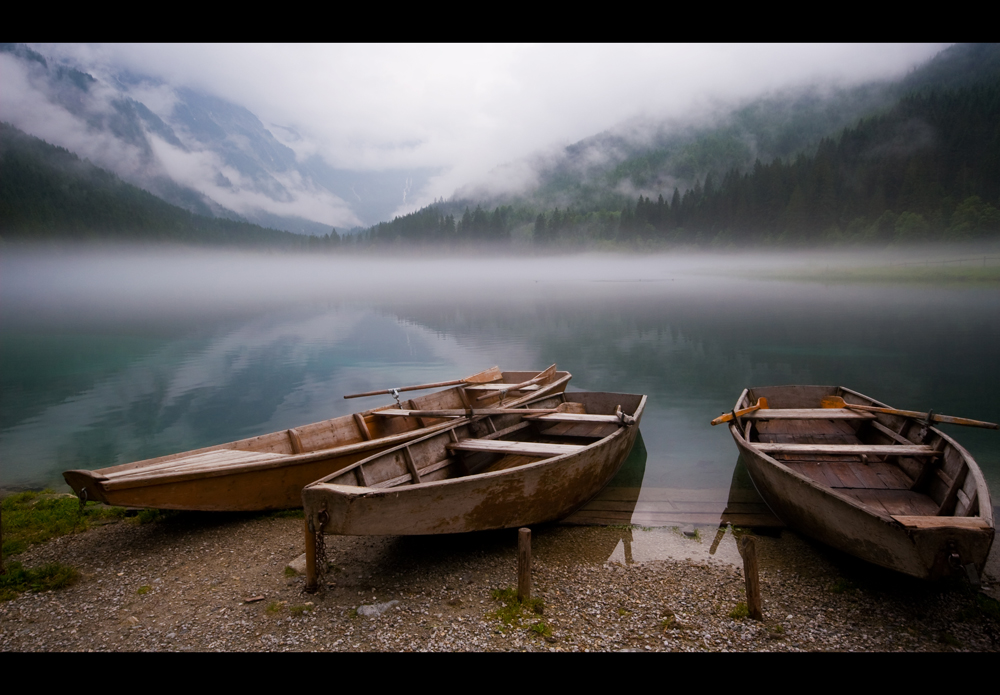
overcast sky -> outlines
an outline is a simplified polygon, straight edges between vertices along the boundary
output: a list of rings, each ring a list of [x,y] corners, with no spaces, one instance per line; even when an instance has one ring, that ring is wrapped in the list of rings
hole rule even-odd
[[[427,195],[448,197],[456,187],[476,179],[498,165],[558,144],[569,144],[638,115],[683,116],[725,101],[752,97],[771,90],[814,83],[850,83],[900,75],[941,50],[943,44],[901,45],[564,45],[169,45],[46,45],[43,52],[161,77],[176,86],[190,86],[227,98],[252,110],[266,125],[293,128],[304,137],[297,147],[301,153],[316,150],[335,167],[370,169],[423,166],[443,167],[446,171]]]

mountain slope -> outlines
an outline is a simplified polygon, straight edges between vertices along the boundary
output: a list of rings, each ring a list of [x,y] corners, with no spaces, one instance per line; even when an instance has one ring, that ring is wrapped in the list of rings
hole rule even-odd
[[[89,157],[92,161],[173,204],[202,215],[257,222],[300,233],[326,235],[332,226],[344,228],[383,220],[405,202],[407,191],[419,189],[435,171],[426,168],[381,172],[363,172],[334,168],[315,155],[300,160],[288,144],[302,138],[291,129],[265,126],[249,109],[213,95],[171,85],[158,79],[124,70],[109,73],[84,65],[65,65],[20,44],[0,44],[0,62],[5,76],[4,119],[31,134]],[[274,136],[279,130],[284,141]]]
[[[28,135],[6,123],[0,123],[0,235],[6,240],[87,239],[112,239],[132,241],[170,241],[190,243],[280,246],[299,246],[307,241],[302,236],[239,221],[201,216],[172,205],[65,150]]]

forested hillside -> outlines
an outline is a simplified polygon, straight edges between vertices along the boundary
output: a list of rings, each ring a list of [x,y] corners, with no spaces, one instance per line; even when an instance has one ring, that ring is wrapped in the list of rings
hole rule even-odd
[[[310,238],[239,221],[201,216],[170,204],[65,150],[28,135],[5,123],[0,123],[0,234],[5,240],[108,239],[139,242],[166,241],[191,243],[283,246],[310,246]],[[312,239],[311,246],[327,245],[337,240],[333,231],[329,237]]]
[[[733,114],[728,124],[685,142],[680,156],[655,146],[627,157],[610,169],[583,175],[568,166],[544,179],[536,191],[490,208],[488,200],[451,200],[367,230],[363,241],[506,240],[518,226],[536,245],[566,245],[650,242],[690,244],[831,243],[879,243],[1000,237],[1000,48],[996,45],[953,46],[896,85],[859,88],[850,92],[852,103],[842,108],[786,104],[786,117],[779,117],[779,103],[763,101]],[[865,103],[880,104],[850,125],[828,132],[807,148],[810,135],[820,132],[825,112],[831,122]],[[744,135],[751,130],[762,149],[797,153],[791,157],[758,158],[742,167],[749,151]],[[540,203],[572,188],[579,205],[547,207]],[[660,192],[625,196],[622,181],[632,187]],[[692,185],[664,185],[690,175]],[[465,213],[456,223],[454,213],[464,205]],[[724,162],[738,162],[720,171]]]

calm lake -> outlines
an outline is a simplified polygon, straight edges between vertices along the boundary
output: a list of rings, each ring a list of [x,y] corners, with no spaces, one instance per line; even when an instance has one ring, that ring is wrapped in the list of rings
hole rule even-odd
[[[640,429],[647,457],[639,472],[636,524],[643,510],[690,507],[688,519],[708,520],[725,507],[738,455],[727,429],[708,425],[749,386],[793,383],[844,385],[899,407],[1000,422],[1000,288],[767,280],[770,269],[823,263],[798,257],[678,256],[451,257],[345,257],[174,250],[120,251],[92,250],[0,253],[0,489],[66,487],[59,474],[69,468],[95,468],[187,450],[322,420],[389,402],[388,396],[344,401],[343,394],[464,377],[496,364],[508,370],[542,369],[553,363],[574,375],[569,389],[645,393],[650,398]],[[1000,432],[954,427],[947,429],[973,454],[984,471],[996,503],[1000,488]]]

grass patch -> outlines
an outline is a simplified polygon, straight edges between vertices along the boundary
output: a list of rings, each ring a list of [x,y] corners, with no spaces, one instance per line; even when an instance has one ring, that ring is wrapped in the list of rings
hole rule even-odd
[[[46,542],[52,538],[86,530],[95,522],[123,519],[126,513],[122,507],[110,507],[94,502],[87,503],[81,511],[78,499],[73,495],[55,493],[49,489],[40,492],[30,491],[9,495],[0,502],[3,516],[3,543],[2,552],[5,557],[24,552],[30,545]]]
[[[739,602],[729,613],[729,617],[735,620],[742,620],[750,616],[747,604],[744,602]]]
[[[295,519],[304,519],[304,512],[302,508],[291,509],[275,511],[266,515],[266,518],[279,519],[284,519],[288,518]]]
[[[524,602],[518,601],[516,589],[511,588],[491,590],[491,597],[502,605],[497,610],[487,613],[487,617],[499,620],[503,625],[511,627],[521,627],[523,618],[527,615],[536,614],[540,615],[544,613],[544,601],[539,598],[534,598]]]
[[[291,567],[287,565],[284,570],[284,576],[289,578],[298,576],[298,572]]]
[[[172,516],[177,513],[168,510],[150,509],[143,509],[128,519],[133,523],[140,525],[157,522]]]
[[[977,622],[982,619],[992,620],[1000,622],[1000,602],[982,593],[976,593],[971,604],[962,610],[959,615],[960,622]]]
[[[313,604],[309,603],[306,604],[290,606],[289,610],[291,614],[299,617],[313,608]]]
[[[604,528],[618,530],[634,530],[649,531],[653,530],[653,527],[639,525],[637,524],[613,524],[604,526]]]
[[[19,593],[26,591],[38,592],[61,589],[74,583],[79,577],[79,573],[75,568],[59,563],[49,563],[35,569],[25,569],[20,562],[15,561],[5,565],[6,573],[0,576],[0,600],[10,600],[17,597]]]
[[[948,646],[960,648],[964,646],[962,642],[949,632],[942,632],[939,639],[940,643],[944,644]]]
[[[843,578],[838,578],[830,587],[830,591],[837,594],[853,592],[856,588],[854,584],[848,580]]]
[[[266,606],[266,612],[273,614],[276,614],[280,612],[285,602],[274,601]]]
[[[669,609],[664,609],[663,616],[659,623],[660,630],[665,633],[669,630],[683,630],[688,627],[680,623],[673,611]]]
[[[552,637],[552,631],[551,626],[540,620],[531,625],[529,629],[539,636],[547,638]]]
[[[144,585],[140,587],[136,590],[137,595],[145,595],[153,588],[149,585]]]

